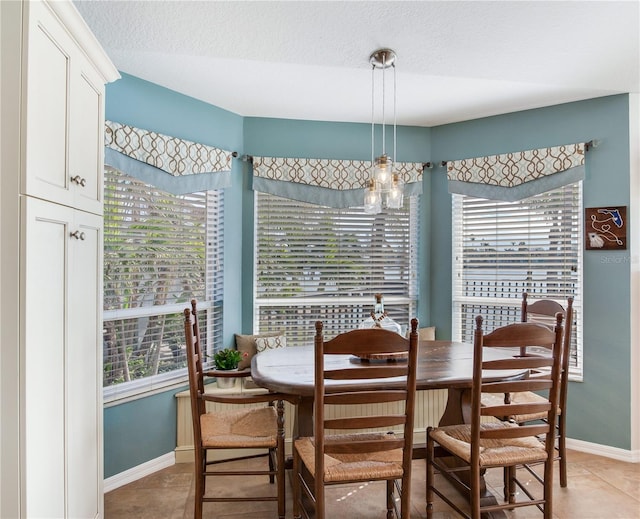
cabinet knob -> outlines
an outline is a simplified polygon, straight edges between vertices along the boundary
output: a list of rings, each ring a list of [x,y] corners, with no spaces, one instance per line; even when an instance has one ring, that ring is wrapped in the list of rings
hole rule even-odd
[[[71,181],[83,187],[86,185],[86,179],[79,176],[79,175],[75,175],[77,176],[71,177]]]
[[[81,240],[85,240],[85,233],[77,230],[72,232],[71,231],[70,236],[73,238]]]

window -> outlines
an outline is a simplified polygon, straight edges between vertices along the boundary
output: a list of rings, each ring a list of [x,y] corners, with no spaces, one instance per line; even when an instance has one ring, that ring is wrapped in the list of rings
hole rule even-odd
[[[453,315],[452,329],[455,340],[472,342],[476,315],[483,315],[485,334],[497,327],[519,321],[522,292],[528,291],[530,299],[543,298],[553,299],[566,306],[567,296],[574,295],[574,313],[575,321],[570,363],[572,376],[582,377],[581,335],[582,285],[582,204],[581,181],[567,186],[516,202],[502,202],[475,198],[463,195],[453,195],[452,225],[453,231],[452,275],[453,283]]]
[[[185,195],[172,195],[136,180],[118,171],[108,168],[105,174],[104,207],[104,265],[103,384],[106,402],[185,380],[187,375],[185,351],[183,310],[194,296],[198,301],[203,344],[208,353],[221,342],[222,306],[222,289],[223,189]]]
[[[284,330],[289,345],[313,344],[315,320],[324,320],[325,333],[330,336],[358,327],[369,315],[375,303],[374,293],[382,293],[389,316],[403,326],[407,326],[410,318],[415,316],[417,307],[417,269],[418,196],[408,197],[404,209],[369,216],[360,208],[336,209],[305,203],[257,192],[255,234],[256,252],[254,273],[255,301],[254,328],[256,332]]]

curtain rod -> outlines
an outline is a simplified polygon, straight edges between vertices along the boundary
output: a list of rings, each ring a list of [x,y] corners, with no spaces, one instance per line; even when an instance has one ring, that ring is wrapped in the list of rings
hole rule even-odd
[[[243,155],[241,158],[242,161],[247,162],[253,162],[253,156],[249,155]],[[433,167],[433,164],[430,162],[425,162],[427,163],[422,163],[422,167],[424,168],[428,168],[429,169]],[[236,157],[238,156],[237,152],[233,152],[233,156]],[[443,161],[442,166],[446,165],[445,161],[444,163]]]
[[[444,160],[437,164],[434,162],[427,162],[423,163],[423,168],[431,169],[438,166],[445,167],[449,161]],[[595,148],[599,145],[599,141],[595,140],[591,140],[585,143],[585,151],[589,151],[590,148]],[[247,162],[253,162],[253,156],[249,155],[243,155],[241,158],[242,161]],[[233,152],[232,155],[234,158],[239,156],[237,152]]]

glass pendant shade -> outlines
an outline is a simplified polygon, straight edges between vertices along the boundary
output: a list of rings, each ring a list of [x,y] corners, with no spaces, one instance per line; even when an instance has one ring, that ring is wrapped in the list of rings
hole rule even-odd
[[[383,189],[387,188],[390,183],[392,177],[393,161],[388,155],[384,154],[375,160],[374,172],[374,176],[376,181],[381,187]]]
[[[391,209],[399,209],[403,207],[404,191],[404,183],[396,172],[392,176],[391,186],[387,194],[386,203],[387,207]]]
[[[379,214],[382,210],[382,198],[380,190],[377,188],[375,180],[370,180],[369,185],[365,190],[364,209],[365,214]]]

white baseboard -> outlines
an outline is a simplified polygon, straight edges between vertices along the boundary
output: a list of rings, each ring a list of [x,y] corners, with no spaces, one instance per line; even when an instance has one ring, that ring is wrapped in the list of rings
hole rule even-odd
[[[174,451],[166,454],[125,471],[110,477],[104,480],[104,492],[107,493],[129,483],[133,482],[160,470],[175,465],[175,456]]]
[[[135,481],[176,463],[176,452],[171,452],[164,455],[127,470],[127,471],[117,474],[104,480],[104,492],[106,493],[127,484]],[[640,451],[633,451],[567,438],[567,448],[578,451],[618,460],[627,462],[640,463]],[[414,437],[416,443],[425,441],[425,431],[416,431]],[[192,449],[186,448],[184,454],[190,458],[183,461],[193,461]]]
[[[567,438],[566,443],[567,448],[578,451],[596,455],[622,461],[636,463],[640,462],[640,451],[636,450],[634,451],[622,449],[614,447],[597,444],[575,439]]]

